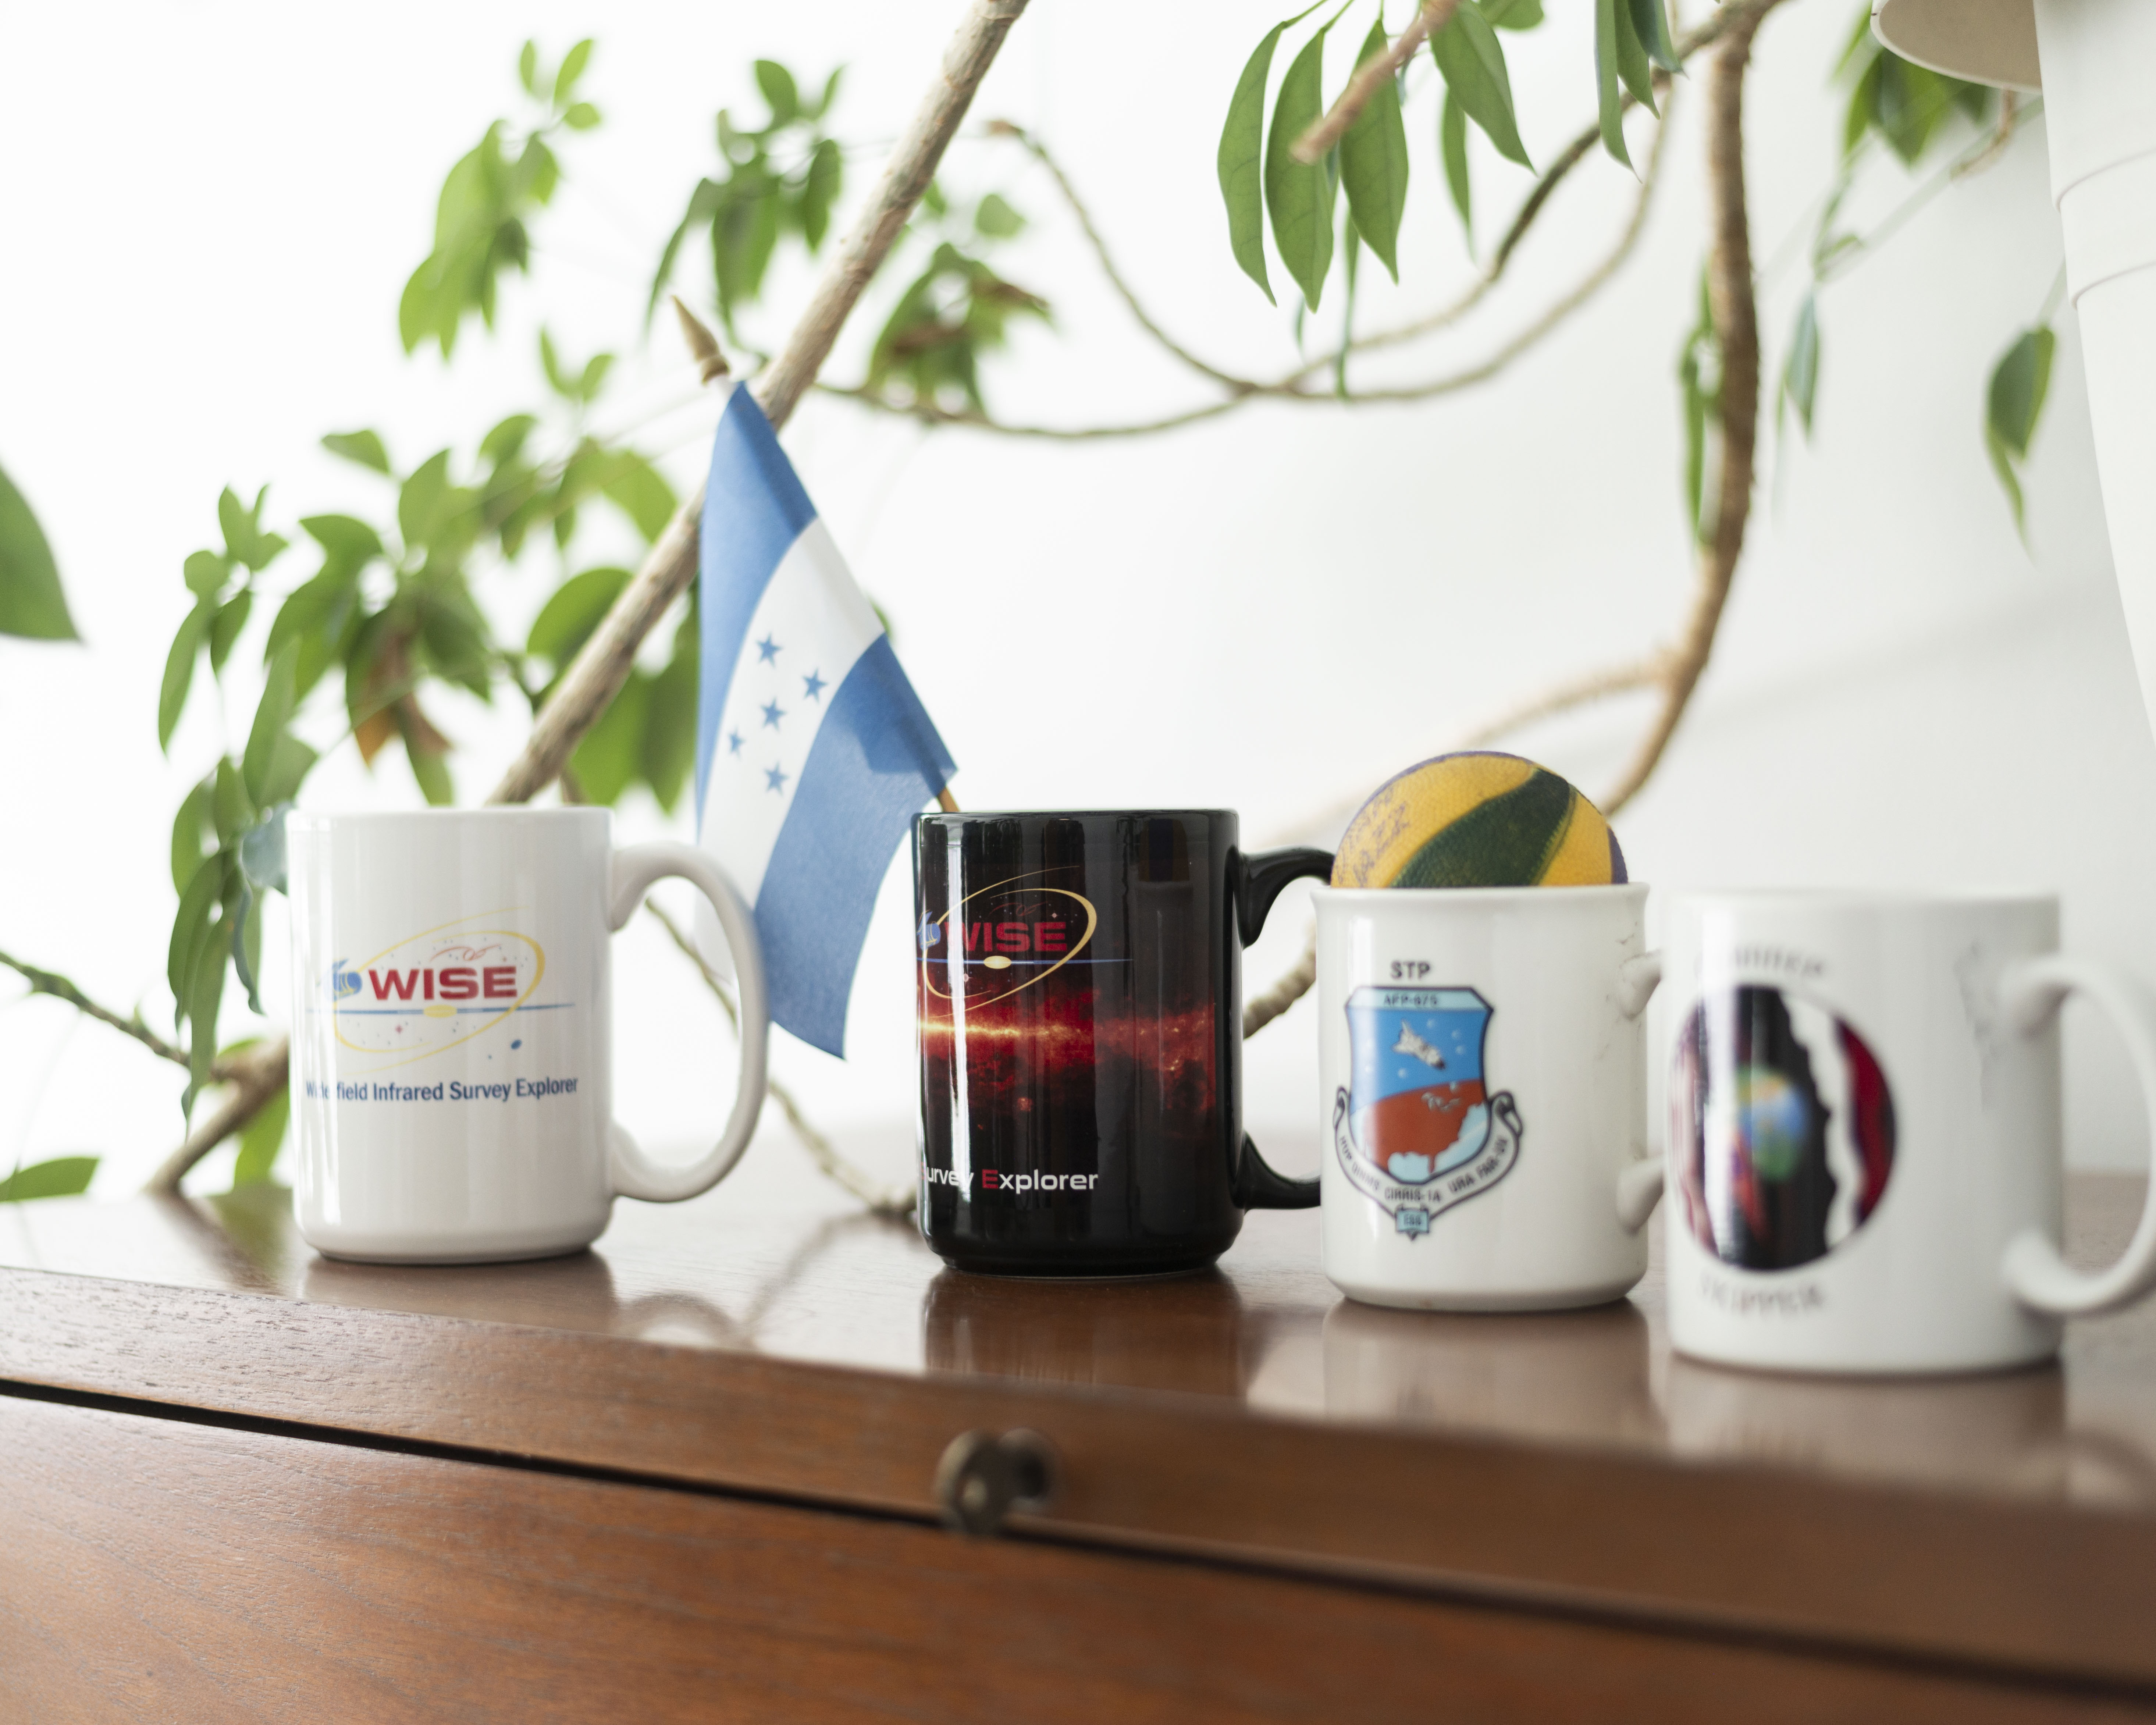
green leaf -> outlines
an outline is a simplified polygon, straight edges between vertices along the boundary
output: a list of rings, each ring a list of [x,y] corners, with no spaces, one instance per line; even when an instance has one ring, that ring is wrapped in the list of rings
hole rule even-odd
[[[571,105],[562,115],[563,122],[572,129],[581,131],[596,128],[601,122],[601,114],[595,105],[588,101],[579,101]]]
[[[588,802],[612,807],[624,790],[641,775],[652,679],[641,670],[633,670],[600,718],[585,735],[572,754],[571,765],[581,791]]]
[[[1677,57],[1669,29],[1663,0],[1630,0],[1630,14],[1635,39],[1650,62],[1673,75],[1681,70],[1681,60]]]
[[[1620,0],[1613,13],[1618,74],[1629,92],[1651,113],[1658,113],[1652,87],[1651,67],[1635,23],[1636,0]]]
[[[536,41],[526,39],[520,53],[517,69],[520,84],[526,93],[536,97],[539,95],[536,82],[538,63],[538,54]]]
[[[259,1016],[265,1015],[259,992],[261,937],[260,900],[251,882],[244,879],[240,900],[232,918],[231,962],[245,994],[249,1009]]]
[[[397,708],[398,724],[405,741],[408,760],[418,784],[430,807],[452,806],[455,799],[452,778],[442,754],[427,747],[424,742],[415,742],[413,732],[405,721],[403,707]]]
[[[233,1189],[270,1182],[287,1132],[290,1113],[290,1092],[288,1088],[273,1093],[240,1134],[239,1153],[234,1166]]]
[[[538,334],[538,344],[544,373],[550,386],[557,395],[573,399],[575,393],[574,384],[567,376],[548,331],[542,324]]]
[[[554,80],[552,99],[557,106],[570,102],[576,85],[588,65],[594,49],[593,39],[587,38],[575,44],[565,55]]]
[[[1269,30],[1246,64],[1232,96],[1218,149],[1218,176],[1229,222],[1231,249],[1240,268],[1276,303],[1265,267],[1263,244],[1264,218],[1262,173],[1265,97],[1270,68],[1279,39],[1284,31],[1316,9],[1316,4]]]
[[[43,640],[75,640],[80,639],[67,607],[54,557],[33,511],[4,471],[0,469],[0,634]]]
[[[706,178],[701,181],[693,191],[686,211],[664,247],[647,300],[646,317],[648,324],[658,302],[669,281],[680,247],[691,228],[713,221],[726,190],[721,183]]]
[[[1518,133],[1514,104],[1504,52],[1489,21],[1472,6],[1461,4],[1446,27],[1430,39],[1431,53],[1445,82],[1448,95],[1486,134],[1502,155],[1523,167],[1532,167]]]
[[[1471,215],[1471,191],[1466,136],[1466,116],[1448,87],[1440,116],[1440,154],[1452,202],[1458,214],[1471,257],[1475,249]]]
[[[184,895],[205,857],[205,840],[214,837],[210,823],[211,781],[207,778],[189,792],[175,815],[171,839],[172,875],[176,892]]]
[[[844,69],[842,65],[833,70],[827,80],[821,95],[814,104],[805,110],[803,117],[810,121],[819,121],[829,112],[839,90]]]
[[[781,64],[769,59],[757,59],[753,65],[754,78],[772,115],[771,125],[773,129],[788,125],[800,116],[800,104],[797,84],[789,70]]]
[[[604,495],[627,515],[647,543],[654,542],[672,518],[679,502],[671,485],[652,464],[631,451],[618,451],[613,471],[602,485]]]
[[[228,757],[221,758],[215,769],[213,797],[213,817],[220,847],[236,842],[240,834],[255,821],[255,812],[246,791],[241,770]]]
[[[183,578],[187,588],[203,600],[213,600],[222,590],[230,576],[232,566],[228,559],[205,550],[190,553],[183,562]]]
[[[585,571],[566,580],[548,599],[532,624],[526,647],[528,654],[550,662],[558,672],[571,661],[632,578],[629,570],[601,567]]]
[[[1397,238],[1406,202],[1409,166],[1397,80],[1388,78],[1378,87],[1340,142],[1340,179],[1354,228],[1397,282]],[[1384,54],[1389,42],[1379,15],[1365,40],[1357,62],[1358,67]],[[1479,24],[1480,15],[1464,7]]]
[[[974,224],[979,233],[990,239],[1001,239],[1014,237],[1026,225],[1024,218],[999,193],[991,192],[982,199],[975,212]]]
[[[455,501],[456,490],[449,479],[449,450],[444,449],[436,453],[406,479],[400,489],[398,510],[399,531],[408,546],[430,546]]]
[[[611,353],[603,352],[595,355],[588,362],[574,387],[575,398],[587,405],[595,400],[603,388],[604,381],[616,357]]]
[[[195,955],[205,932],[206,920],[213,916],[221,897],[225,870],[214,856],[197,870],[181,897],[168,945],[167,981],[175,999],[176,1023],[185,1019],[189,1001],[186,982],[192,973]]]
[[[1707,444],[1710,418],[1719,412],[1721,346],[1704,270],[1698,280],[1696,321],[1679,353],[1679,372],[1686,439],[1683,485],[1687,510],[1687,527],[1697,542],[1705,544],[1712,538],[1714,525],[1704,515]]]
[[[1987,453],[2010,505],[2018,531],[2025,538],[2025,501],[2017,469],[2027,454],[2045,403],[2056,347],[2055,333],[2046,326],[2039,326],[2019,336],[1994,368],[1988,391],[1985,439]]]
[[[1299,52],[1284,76],[1276,103],[1265,157],[1265,194],[1276,245],[1310,310],[1317,309],[1335,245],[1332,215],[1336,189],[1333,166],[1329,161],[1304,165],[1291,155],[1293,144],[1318,121],[1322,112],[1322,47],[1327,34],[1340,14],[1336,13]]]
[[[93,1156],[69,1156],[22,1167],[0,1182],[0,1203],[19,1202],[50,1198],[79,1195],[87,1190],[100,1159]]]
[[[320,440],[329,452],[387,475],[392,472],[391,463],[382,437],[370,429],[353,432],[328,434]]]
[[[281,802],[267,810],[261,820],[242,836],[239,849],[242,874],[249,886],[258,893],[271,891],[285,891],[287,886],[287,856],[285,819],[292,806],[289,802]]]
[[[278,743],[290,720],[295,704],[295,674],[300,647],[296,640],[282,646],[271,663],[264,692],[258,706],[244,757],[243,780],[252,803],[259,809],[270,800],[265,794]]]
[[[1595,0],[1595,54],[1599,131],[1605,150],[1615,160],[1630,170],[1632,167],[1622,129],[1623,106],[1619,62],[1620,49],[1618,37],[1621,0]]]
[[[1815,295],[1808,292],[1801,305],[1784,365],[1781,391],[1782,400],[1794,408],[1808,441],[1812,430],[1820,352]]]
[[[161,751],[167,751],[187,698],[197,658],[202,649],[213,613],[208,600],[192,608],[182,622],[170,649],[161,686],[158,714],[158,732]]]
[[[1545,22],[1543,0],[1479,0],[1479,9],[1495,28],[1525,32],[1540,26]]]
[[[310,745],[288,734],[279,739],[264,788],[264,800],[274,806],[289,803],[320,757]]]
[[[2020,335],[1996,365],[1989,387],[1987,424],[1990,432],[2016,459],[2025,458],[2042,412],[2056,349],[2056,336],[2049,326],[2039,326]]]
[[[209,630],[210,661],[213,675],[220,673],[231,649],[245,624],[252,606],[252,588],[242,588],[230,601],[218,608]]]
[[[505,418],[488,432],[479,447],[481,459],[496,466],[516,458],[540,423],[536,417],[529,413],[516,413]]]
[[[693,617],[677,631],[673,659],[650,682],[641,765],[642,774],[662,809],[671,814],[687,782],[696,758],[698,692],[698,646]]]
[[[191,1116],[193,1101],[208,1081],[211,1066],[217,1053],[217,1024],[235,925],[228,916],[219,921],[197,948],[188,983],[190,1080],[182,1097],[183,1117]]]

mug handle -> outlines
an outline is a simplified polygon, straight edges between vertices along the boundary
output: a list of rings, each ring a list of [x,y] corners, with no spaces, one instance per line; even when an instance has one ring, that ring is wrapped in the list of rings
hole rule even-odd
[[[2141,986],[2108,966],[2054,954],[2010,964],[2000,978],[1999,998],[2003,1019],[2012,1033],[2028,1038],[2048,1028],[2068,995],[2080,993],[2102,1009],[2125,1041],[2139,1078],[2146,1108],[2156,1121],[2156,1008]],[[2076,1271],[2065,1261],[2056,1245],[2038,1227],[2025,1228],[2009,1244],[2002,1265],[2009,1290],[2023,1305],[2051,1316],[2092,1315],[2122,1308],[2156,1287],[2156,1204],[2145,1200],[2136,1232],[2119,1259],[2107,1270],[2092,1273]]]
[[[1664,1158],[1652,1157],[1630,1164],[1620,1173],[1616,1184],[1616,1206],[1620,1222],[1627,1233],[1635,1233],[1646,1223],[1662,1196],[1666,1178]],[[1625,1018],[1634,1020],[1644,1011],[1663,977],[1663,954],[1656,952],[1634,956],[1619,967],[1615,992],[1618,1007]]]
[[[685,879],[703,894],[716,914],[733,961],[738,994],[740,1059],[737,1094],[721,1141],[705,1157],[684,1167],[668,1167],[651,1160],[618,1122],[609,1125],[609,1181],[616,1194],[657,1202],[676,1202],[701,1194],[721,1180],[738,1162],[757,1124],[765,1094],[768,1008],[761,950],[752,914],[724,873],[706,854],[685,844],[667,841],[624,848],[613,854],[609,882],[608,928],[616,932],[626,924],[650,886],[664,877]]]
[[[1235,866],[1237,929],[1242,946],[1248,947],[1258,938],[1272,906],[1287,883],[1300,878],[1329,879],[1334,861],[1332,853],[1312,848],[1297,847],[1241,855]],[[1231,1196],[1239,1209],[1313,1209],[1319,1204],[1320,1183],[1317,1178],[1297,1179],[1282,1176],[1265,1163],[1253,1141],[1245,1133]]]

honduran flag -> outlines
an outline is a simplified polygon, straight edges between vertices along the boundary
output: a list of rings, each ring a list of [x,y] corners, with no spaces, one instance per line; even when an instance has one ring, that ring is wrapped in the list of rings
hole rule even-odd
[[[848,998],[878,890],[913,816],[948,783],[955,765],[896,658],[891,644],[747,386],[736,385],[718,425],[701,522],[701,661],[697,772],[698,843],[722,865],[752,907],[762,942],[773,1020],[805,1041],[841,1055]],[[715,948],[715,920],[701,911],[706,951]]]

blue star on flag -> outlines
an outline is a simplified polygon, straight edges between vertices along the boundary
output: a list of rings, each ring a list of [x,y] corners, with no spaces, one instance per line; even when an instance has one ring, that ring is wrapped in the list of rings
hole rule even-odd
[[[804,698],[820,701],[820,693],[827,685],[818,672],[813,672],[804,678]]]
[[[777,729],[785,713],[775,701],[764,705],[761,710],[763,713],[765,727]]]
[[[766,770],[767,787],[773,793],[782,794],[784,783],[791,775],[784,773],[775,764],[773,767]]]
[[[738,756],[742,752],[744,746],[745,740],[738,731],[729,732],[728,739],[729,753]]]
[[[776,643],[774,634],[767,634],[764,639],[756,644],[759,655],[759,662],[774,664],[781,646]]]

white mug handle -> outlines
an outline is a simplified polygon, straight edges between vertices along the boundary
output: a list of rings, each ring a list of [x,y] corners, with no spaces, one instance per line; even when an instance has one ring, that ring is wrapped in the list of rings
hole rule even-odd
[[[2013,1033],[2027,1037],[2047,1028],[2068,995],[2078,993],[2098,1005],[2112,1022],[2126,1044],[2139,1078],[2147,1111],[2156,1123],[2156,1006],[2136,982],[2107,966],[2054,954],[2010,964],[1999,980],[1999,1003],[2005,1024]],[[2156,1287],[2156,1204],[2145,1200],[2136,1232],[2119,1259],[2107,1270],[2092,1273],[2076,1271],[2066,1263],[2056,1245],[2035,1226],[2023,1230],[2010,1244],[2002,1265],[2008,1286],[2018,1301],[2039,1312],[2056,1316],[2097,1314],[2124,1307]]]
[[[737,1094],[721,1141],[706,1156],[684,1167],[669,1167],[653,1162],[618,1122],[610,1125],[609,1181],[615,1194],[649,1201],[675,1202],[696,1196],[719,1183],[737,1163],[757,1124],[766,1091],[768,1009],[761,950],[752,914],[724,873],[706,854],[685,844],[668,841],[624,848],[613,855],[609,883],[609,928],[617,932],[625,925],[653,883],[665,877],[685,878],[711,903],[732,953],[738,993],[740,1058]]]
[[[1662,1158],[1650,1158],[1629,1165],[1618,1176],[1615,1203],[1620,1224],[1628,1233],[1635,1233],[1646,1223],[1663,1194],[1666,1178]],[[1645,1010],[1663,976],[1663,955],[1659,951],[1635,956],[1619,967],[1616,998],[1621,1013],[1628,1019],[1636,1019]]]

